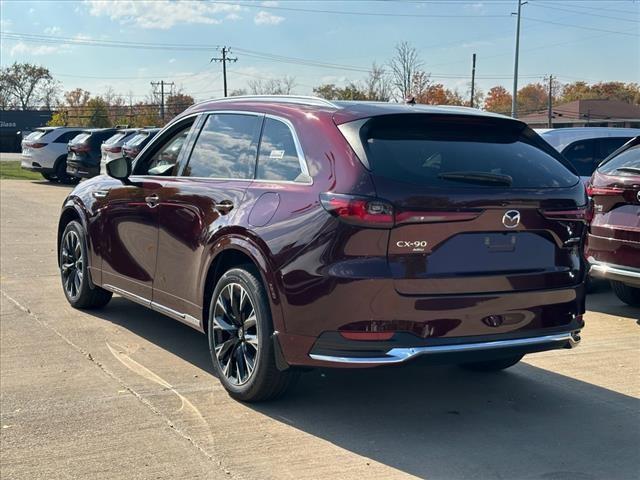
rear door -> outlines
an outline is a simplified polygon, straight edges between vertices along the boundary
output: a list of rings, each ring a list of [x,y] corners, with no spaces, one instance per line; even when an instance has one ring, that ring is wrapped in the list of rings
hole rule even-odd
[[[423,115],[412,115],[373,117],[360,131],[378,196],[391,202],[395,209],[395,227],[391,230],[388,247],[388,259],[398,292],[405,294],[428,294],[518,291],[574,285],[583,279],[583,268],[580,250],[584,231],[583,217],[586,200],[584,190],[576,175],[565,166],[557,153],[521,123],[500,119]]]
[[[156,276],[153,286],[153,302],[190,323],[201,317],[202,307],[202,293],[199,288],[205,266],[209,257],[211,237],[236,221],[236,217],[249,214],[244,209],[243,200],[247,188],[254,177],[258,141],[263,119],[263,114],[218,112],[203,115],[195,143],[185,145],[190,153],[183,167],[177,176],[165,178],[160,193],[159,216],[159,247]]]

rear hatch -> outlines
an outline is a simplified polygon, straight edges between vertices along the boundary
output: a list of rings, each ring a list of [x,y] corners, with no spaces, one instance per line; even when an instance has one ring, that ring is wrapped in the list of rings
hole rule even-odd
[[[81,162],[87,155],[90,150],[89,139],[91,136],[91,132],[82,132],[76,136],[68,142],[68,155],[67,160],[73,162]]]
[[[459,294],[515,291],[572,286],[583,281],[584,267],[581,251],[583,244],[586,197],[583,185],[560,155],[523,124],[509,119],[459,115],[416,114],[388,115],[370,118],[360,129],[360,139],[378,196],[393,205],[395,220],[388,242],[388,259],[396,290],[403,294]]]
[[[635,140],[636,143],[604,163],[596,170],[587,191],[593,200],[594,216],[591,226],[591,234],[601,238],[618,240],[626,243],[629,254],[624,255],[624,249],[617,249],[611,248],[610,258],[599,258],[599,260],[640,268],[640,140]],[[619,260],[615,257],[624,256],[624,261]],[[633,264],[629,264],[630,259]]]

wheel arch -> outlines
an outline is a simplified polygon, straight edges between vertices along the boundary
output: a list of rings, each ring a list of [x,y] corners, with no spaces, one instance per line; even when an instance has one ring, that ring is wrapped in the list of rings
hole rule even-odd
[[[201,286],[200,290],[203,301],[202,306],[202,325],[205,332],[208,327],[209,306],[215,285],[219,279],[227,270],[244,265],[250,265],[259,275],[268,297],[275,330],[283,331],[284,325],[280,303],[280,297],[276,283],[276,277],[268,256],[258,244],[245,235],[232,234],[217,239],[210,250],[212,253],[206,263],[200,282]]]
[[[80,205],[72,199],[68,199],[63,206],[59,219],[57,235],[57,262],[60,267],[60,246],[63,233],[66,227],[70,222],[75,220],[80,222],[85,232],[85,237],[87,252],[87,268],[89,283],[93,288],[94,284],[91,274],[91,256],[89,252],[91,248],[90,244],[91,240],[87,232],[87,218]]]

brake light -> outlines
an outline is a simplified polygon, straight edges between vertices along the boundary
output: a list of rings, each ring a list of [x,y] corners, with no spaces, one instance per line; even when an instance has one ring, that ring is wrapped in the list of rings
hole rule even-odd
[[[71,151],[78,153],[87,152],[91,151],[89,145],[85,144],[74,144],[69,147]]]
[[[27,146],[31,148],[42,148],[46,146],[48,144],[46,143],[28,143]]]
[[[104,147],[104,150],[111,153],[117,153],[121,152],[122,148],[123,147],[117,146],[115,147]]]
[[[572,221],[581,221],[587,223],[590,219],[590,209],[587,207],[582,208],[567,210],[546,210],[542,211],[543,216],[549,219],[557,220]]]
[[[591,197],[595,195],[607,196],[623,194],[624,189],[615,187],[595,187],[592,185],[587,185],[587,194]]]
[[[394,216],[392,204],[376,198],[329,193],[320,193],[320,200],[323,207],[332,215],[347,223],[375,228],[391,228],[394,224]]]

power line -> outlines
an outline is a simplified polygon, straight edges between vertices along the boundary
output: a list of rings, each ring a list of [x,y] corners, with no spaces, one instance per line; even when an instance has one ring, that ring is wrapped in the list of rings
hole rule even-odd
[[[165,118],[165,101],[164,103],[165,92],[164,87],[167,86],[173,88],[175,82],[165,82],[163,79],[158,82],[150,82],[154,89],[154,95],[157,94],[155,90],[156,87],[160,86],[161,90],[160,91],[161,98],[160,109],[160,113],[161,119],[164,124]]]
[[[637,37],[640,36],[638,33],[633,33],[625,31],[618,31],[585,26],[551,21],[530,17],[522,17],[527,20],[539,22],[553,25],[560,26],[589,30],[609,33],[610,34],[625,35]]]
[[[599,18],[604,18],[611,19],[619,21],[624,21],[629,22],[640,23],[640,20],[629,18],[614,17],[600,14],[601,13],[584,12],[553,6],[543,5],[536,3],[531,2],[530,5],[531,6],[538,8],[548,9],[558,11],[568,12],[581,15],[595,16]]]
[[[228,57],[227,55],[232,52],[230,51],[229,47],[222,46],[221,51],[221,58],[211,58],[210,62],[219,62],[222,64],[223,74],[223,83],[224,97],[227,97],[227,75],[226,64],[230,62],[234,63],[238,61],[238,57]]]

